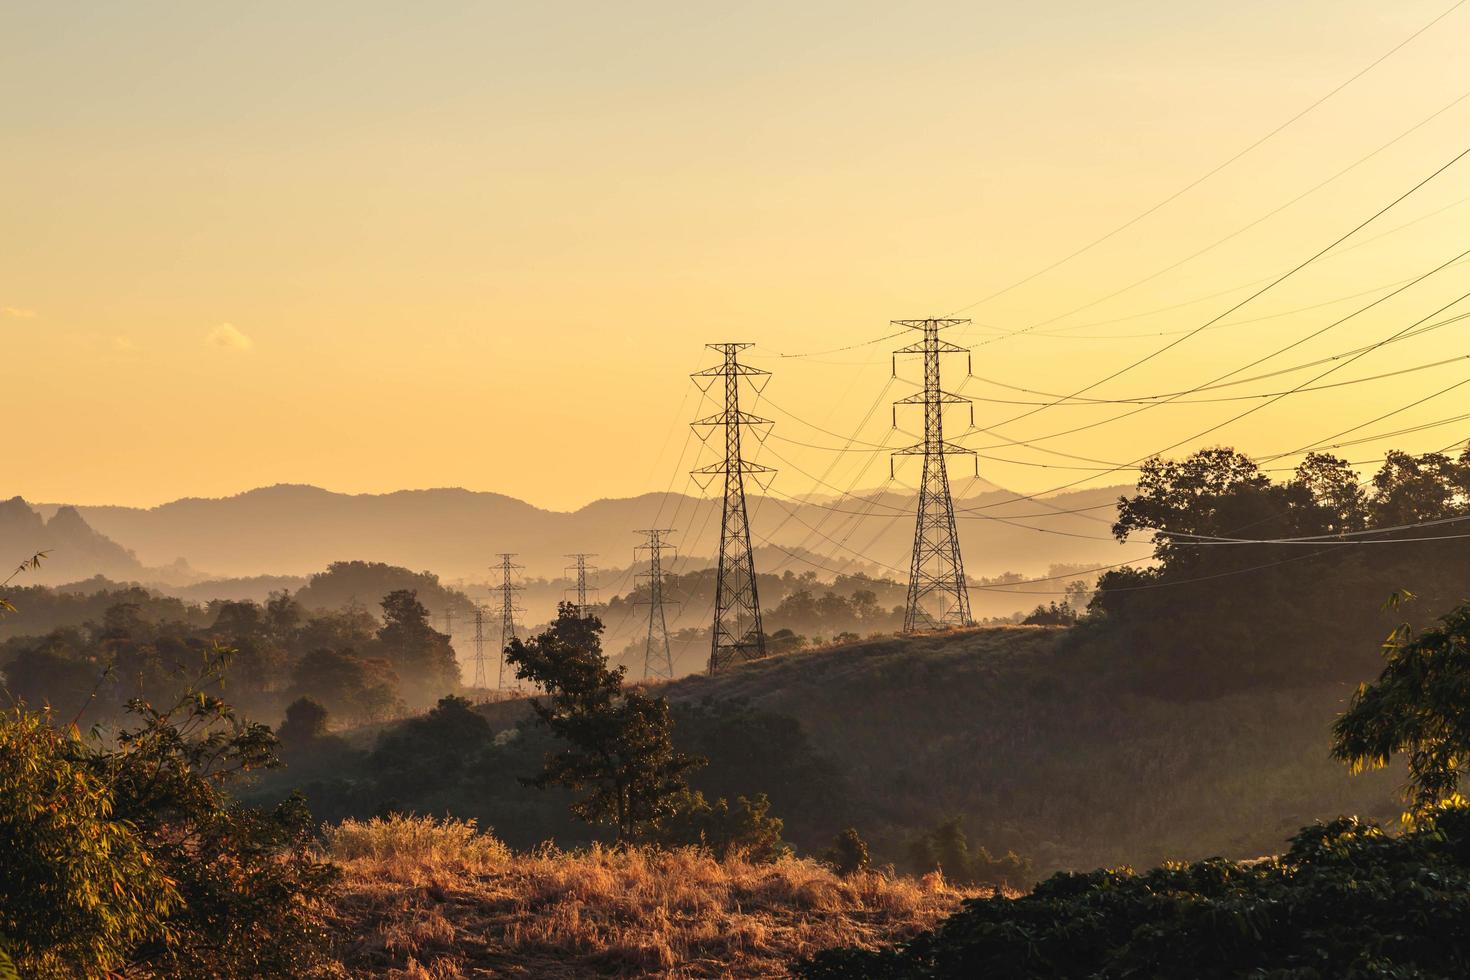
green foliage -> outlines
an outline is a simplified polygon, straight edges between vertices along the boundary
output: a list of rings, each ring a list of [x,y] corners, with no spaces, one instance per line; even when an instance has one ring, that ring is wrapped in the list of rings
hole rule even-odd
[[[129,704],[136,723],[115,733],[115,748],[93,747],[90,766],[113,788],[115,818],[130,825],[150,855],[173,880],[183,901],[168,919],[168,937],[143,946],[142,957],[170,976],[208,978],[300,975],[320,961],[324,952],[322,935],[308,906],[311,898],[325,893],[334,876],[333,869],[316,861],[312,848],[314,821],[299,800],[289,800],[267,811],[246,806],[232,799],[226,790],[250,772],[275,765],[276,738],[266,726],[238,719],[230,705],[205,690],[225,669],[228,653],[221,652],[206,665],[203,675],[179,701],[164,710],[140,700]]]
[[[901,945],[881,950],[843,949],[826,951],[794,968],[803,980],[858,977],[886,980],[958,978],[1286,977],[1301,978],[1458,977],[1470,974],[1470,808],[1458,803],[1427,813],[1424,826],[1394,838],[1375,826],[1348,817],[1302,829],[1286,855],[1245,865],[1216,858],[1191,864],[1168,864],[1137,875],[1127,868],[1052,876],[1023,897],[974,899],[935,929]]]
[[[505,654],[506,663],[514,667],[518,678],[537,684],[547,695],[529,702],[538,719],[566,748],[547,754],[541,773],[526,782],[539,788],[559,786],[586,794],[571,804],[576,816],[591,823],[608,823],[615,827],[620,841],[634,840],[647,833],[657,821],[671,814],[673,805],[687,789],[687,774],[705,762],[674,750],[669,706],[665,700],[622,688],[624,668],[610,669],[600,649],[601,622],[581,616],[572,604],[562,603],[556,620],[540,635],[525,643],[514,639]]]
[[[1333,753],[1356,770],[1384,767],[1399,754],[1407,759],[1411,815],[1422,815],[1456,794],[1470,754],[1470,610],[1470,604],[1461,604],[1416,637],[1408,625],[1394,631],[1383,646],[1386,663],[1376,683],[1360,685],[1347,712],[1335,722]]]
[[[711,804],[699,792],[686,790],[670,801],[668,814],[660,819],[650,836],[660,843],[671,846],[697,845],[707,848],[719,859],[738,851],[754,862],[770,862],[791,851],[781,840],[783,822],[770,814],[770,800],[762,793],[750,798],[740,796],[733,807],[722,798]]]
[[[275,738],[267,727],[238,719],[231,708],[208,690],[216,688],[228,655],[218,652],[174,705],[161,709],[139,699],[128,705],[133,721],[112,733],[110,741],[82,739],[71,726],[59,730],[45,717],[17,708],[0,719],[0,932],[26,976],[94,976],[134,962],[172,977],[220,978],[301,975],[321,960],[324,942],[307,902],[324,893],[334,873],[312,857],[313,820],[297,800],[262,811],[235,802],[226,791],[244,775],[274,764]]]
[[[971,850],[959,818],[951,818],[910,842],[908,850],[909,860],[917,874],[938,870],[950,881],[956,884],[1002,886],[1014,888],[1026,885],[1034,878],[1034,869],[1030,860],[1009,851],[997,858],[984,847]]]
[[[115,790],[94,765],[95,757],[74,728],[56,728],[48,717],[13,708],[0,715],[0,937],[26,977],[95,976],[121,967],[141,943],[167,941],[169,916],[180,907],[180,892],[165,867],[150,853],[142,836],[115,813]]]
[[[823,853],[822,860],[828,864],[840,875],[845,877],[868,869],[871,863],[868,846],[855,828],[849,827],[838,834],[831,848]]]

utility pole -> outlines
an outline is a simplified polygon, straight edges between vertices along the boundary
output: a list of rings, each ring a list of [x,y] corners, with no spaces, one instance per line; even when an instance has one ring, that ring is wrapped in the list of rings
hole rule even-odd
[[[724,384],[724,411],[693,422],[696,432],[705,427],[701,438],[708,438],[716,426],[724,429],[724,460],[692,471],[693,476],[724,477],[723,509],[709,669],[712,675],[737,662],[762,658],[766,652],[754,569],[744,485],[746,473],[758,477],[775,471],[744,460],[741,451],[742,428],[771,424],[767,420],[742,411],[739,406],[740,380],[745,379],[758,394],[761,389],[752,378],[769,378],[769,372],[739,364],[738,353],[752,345],[745,343],[706,344],[723,355],[722,363],[690,375],[707,391],[720,378]]]
[[[922,455],[923,473],[920,485],[904,629],[906,633],[972,624],[969,597],[960,551],[945,458],[948,454],[967,454],[975,458],[974,452],[943,440],[943,409],[949,404],[970,404],[970,400],[941,389],[940,354],[969,353],[968,349],[939,339],[939,330],[971,322],[967,319],[931,319],[891,321],[894,325],[922,331],[922,340],[899,350],[893,354],[923,354],[924,366],[923,391],[897,401],[893,405],[922,404],[924,411],[924,441],[894,452],[893,456]]]
[[[474,650],[474,681],[473,685],[476,689],[483,690],[488,687],[484,647],[484,606],[476,601],[474,608],[474,634],[473,638]]]
[[[444,612],[445,628],[445,635],[452,638],[453,634],[453,611],[451,605],[447,605]]]
[[[568,566],[566,572],[574,572],[574,589],[576,597],[575,604],[578,616],[585,619],[589,616],[587,575],[589,570],[595,575],[597,570],[589,567],[586,560],[597,556],[593,554],[579,553],[564,556],[574,560],[574,566]],[[591,591],[597,591],[595,585]]]
[[[504,652],[511,641],[517,638],[515,622],[515,613],[521,610],[514,600],[515,593],[524,589],[524,586],[513,583],[513,572],[521,570],[523,566],[511,563],[511,559],[515,557],[514,553],[499,553],[500,565],[491,567],[502,572],[502,582],[498,589],[501,594],[501,651],[497,689],[505,690],[505,663]]]
[[[644,680],[658,677],[667,680],[673,680],[673,665],[664,607],[666,602],[663,595],[665,576],[662,567],[664,552],[674,548],[665,540],[665,536],[673,533],[673,529],[647,529],[634,532],[647,536],[647,541],[635,549],[635,562],[640,558],[640,552],[648,552],[649,572],[639,574],[639,579],[646,579],[649,587],[649,620],[645,651]]]

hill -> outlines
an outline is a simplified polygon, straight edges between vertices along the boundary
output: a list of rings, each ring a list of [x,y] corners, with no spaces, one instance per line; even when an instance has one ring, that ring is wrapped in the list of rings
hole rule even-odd
[[[1353,812],[1378,820],[1397,817],[1395,771],[1352,776],[1328,757],[1327,728],[1353,687],[1349,681],[1254,689],[1187,701],[1144,695],[1103,662],[1076,630],[1013,626],[916,637],[895,636],[771,657],[715,677],[693,676],[654,687],[672,700],[679,747],[711,760],[692,782],[710,798],[766,793],[801,853],[819,853],[844,827],[856,826],[873,847],[874,858],[911,871],[910,843],[955,817],[974,846],[1031,859],[1037,872],[1208,857],[1251,858],[1276,851],[1291,831],[1318,818]],[[486,704],[478,710],[490,721],[482,738],[467,741],[458,726],[426,719],[410,728],[401,723],[348,738],[352,751],[334,757],[292,759],[260,787],[260,799],[278,799],[299,788],[320,818],[369,818],[387,801],[407,812],[475,818],[517,849],[551,838],[564,847],[602,840],[600,833],[568,818],[565,796],[520,785],[553,745],[530,720],[523,700]]]
[[[433,568],[447,580],[483,581],[496,552],[517,552],[530,577],[561,576],[568,552],[596,552],[605,568],[625,568],[638,541],[632,529],[667,524],[677,514],[679,553],[689,559],[716,553],[719,522],[718,499],[658,494],[595,502],[572,512],[550,511],[504,495],[453,488],[397,491],[383,494],[344,494],[304,485],[277,485],[218,499],[186,498],[150,508],[79,506],[74,509],[93,527],[135,550],[143,564],[170,563],[180,556],[214,576],[307,575],[337,560],[367,558],[415,569]],[[961,533],[972,576],[990,576],[1009,571],[1043,575],[1051,563],[1110,563],[1145,553],[1139,548],[1122,549],[1088,513],[1049,514],[1113,502],[1124,488],[1112,487],[1061,495],[1042,501],[1013,501],[1011,492],[995,489],[957,501],[959,508],[985,508],[960,517]],[[791,550],[805,546],[839,569],[904,575],[912,534],[912,494],[886,492],[869,507],[817,498],[796,502],[777,496],[749,498],[756,543]],[[1046,512],[1045,527],[1061,533],[1039,535],[1030,527]],[[839,542],[853,546],[872,559],[858,562]],[[71,577],[87,577],[103,569],[91,569]],[[811,567],[797,559],[797,571]]]
[[[1011,626],[914,637],[892,637],[766,659],[714,677],[693,675],[662,688],[670,699],[685,704],[743,701],[760,710],[798,719],[814,747],[845,774],[850,793],[842,812],[828,815],[831,832],[853,823],[884,853],[898,856],[915,831],[958,816],[973,839],[994,851],[1012,849],[1035,860],[1039,871],[1215,856],[1246,858],[1272,852],[1293,830],[1317,818],[1351,812],[1388,820],[1399,812],[1392,771],[1352,776],[1328,757],[1327,730],[1356,685],[1349,682],[1247,690],[1216,698],[1177,701],[1138,694],[1097,661],[1073,630]],[[774,791],[775,812],[794,817]]]

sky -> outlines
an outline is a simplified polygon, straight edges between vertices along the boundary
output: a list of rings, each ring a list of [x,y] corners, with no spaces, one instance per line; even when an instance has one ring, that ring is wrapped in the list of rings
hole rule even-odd
[[[972,317],[947,335],[974,353],[945,360],[945,385],[978,401],[946,415],[947,435],[983,456],[950,461],[958,492],[980,477],[1025,493],[1125,482],[1136,459],[1223,443],[1263,457],[1360,438],[1338,454],[1367,462],[1393,447],[1427,452],[1468,436],[1467,423],[1419,427],[1469,412],[1468,320],[1344,359],[1153,405],[1054,403],[1058,394],[1124,400],[1271,373],[1378,343],[1470,292],[1470,264],[1451,265],[1395,297],[1388,291],[1470,249],[1470,156],[1440,173],[1319,259],[1227,314],[1470,148],[1470,5],[1455,9],[1419,37],[1252,150],[1095,247],[990,299],[1153,208],[1296,116],[1453,5],[1449,2],[1333,0],[1282,2],[798,3],[43,3],[14,0],[0,8],[0,228],[0,381],[10,406],[2,492],[37,501],[146,505],[288,481],[355,493],[456,485],[568,510],[596,499],[691,487],[686,471],[716,458],[685,424],[716,409],[687,376],[717,360],[705,342],[752,342],[744,358],[773,376],[744,406],[776,423],[753,452],[785,495],[879,486],[891,476],[885,451],[916,438],[917,409],[886,407],[915,390],[912,358],[892,378],[893,318]],[[1405,373],[1268,400],[1257,396],[1411,369]],[[912,487],[917,464],[900,461],[894,483]]]

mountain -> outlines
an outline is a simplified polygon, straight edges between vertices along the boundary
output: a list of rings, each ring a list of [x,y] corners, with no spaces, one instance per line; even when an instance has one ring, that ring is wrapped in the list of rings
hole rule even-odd
[[[22,585],[54,584],[97,575],[113,578],[137,576],[146,570],[134,554],[109,537],[94,530],[75,507],[65,506],[52,508],[49,519],[33,508],[22,497],[17,496],[0,503],[0,554],[7,566],[12,567],[37,552],[49,553],[39,569],[26,571]]]
[[[69,509],[106,535],[129,544],[143,564],[162,564],[180,557],[216,576],[307,575],[336,560],[365,559],[437,572],[445,580],[485,581],[496,553],[515,552],[529,577],[559,578],[571,552],[593,552],[604,569],[627,569],[639,540],[635,528],[673,527],[680,554],[686,560],[715,555],[720,525],[720,500],[676,494],[648,494],[632,498],[599,500],[570,513],[546,510],[505,495],[454,488],[410,490],[381,494],[345,494],[305,485],[277,485],[219,499],[185,498],[155,507],[80,506]],[[1009,572],[1044,576],[1053,563],[1104,564],[1145,555],[1144,547],[1121,548],[1109,535],[1110,505],[1127,487],[1109,487],[1022,501],[1009,491],[991,488],[956,501],[960,538],[971,577],[987,577]],[[905,578],[913,530],[913,495],[888,492],[840,498],[797,498],[751,495],[748,508],[755,545],[797,572],[813,569],[826,579],[834,572],[859,570]],[[605,595],[615,576],[604,575]]]

